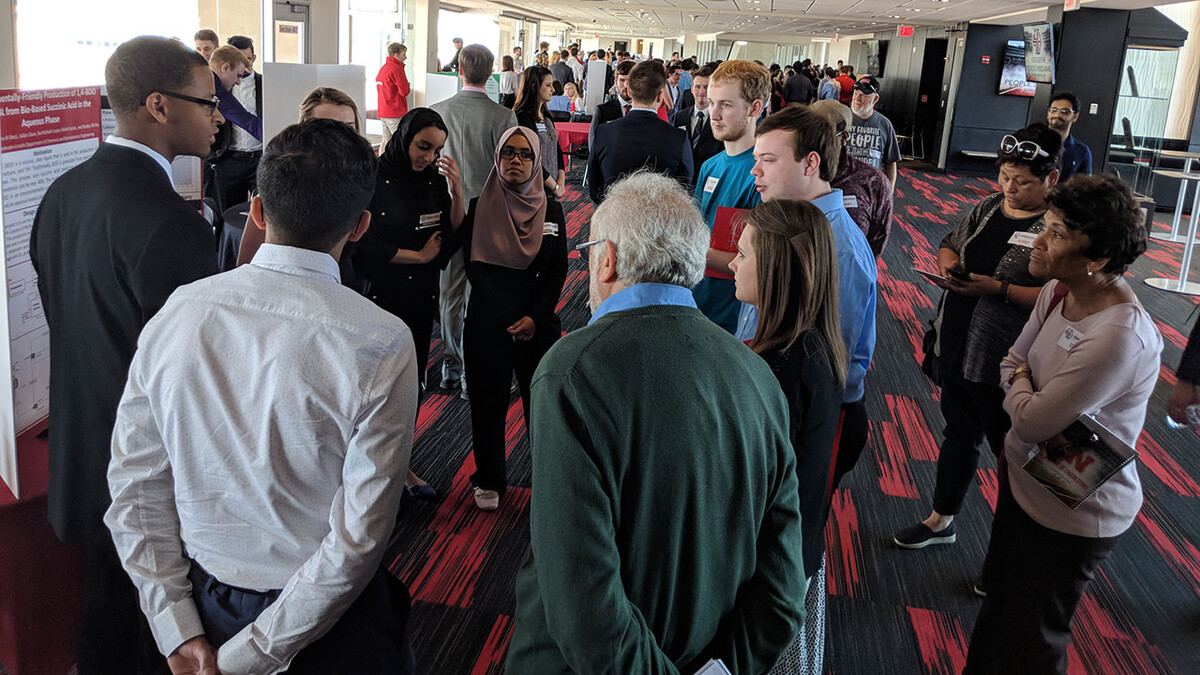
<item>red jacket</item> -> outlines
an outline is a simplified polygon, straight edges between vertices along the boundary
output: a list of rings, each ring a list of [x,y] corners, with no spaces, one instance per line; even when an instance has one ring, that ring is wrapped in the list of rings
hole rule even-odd
[[[383,118],[401,118],[408,112],[408,106],[406,98],[410,91],[410,85],[405,73],[404,64],[389,56],[377,74],[376,82],[378,94],[378,117]]]

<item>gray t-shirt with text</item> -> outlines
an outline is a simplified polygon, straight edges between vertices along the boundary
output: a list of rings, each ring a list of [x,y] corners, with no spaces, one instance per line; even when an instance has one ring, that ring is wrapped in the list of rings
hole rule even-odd
[[[886,117],[875,111],[866,120],[854,115],[845,147],[851,156],[876,168],[882,170],[885,165],[897,162],[901,158],[896,134],[892,124]]]

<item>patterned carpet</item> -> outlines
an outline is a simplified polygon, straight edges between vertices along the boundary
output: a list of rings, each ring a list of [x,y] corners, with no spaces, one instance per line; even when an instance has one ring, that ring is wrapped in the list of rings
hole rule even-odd
[[[932,268],[938,242],[978,199],[995,189],[994,181],[903,168],[896,195],[895,222],[879,271],[878,342],[866,389],[871,435],[869,448],[836,495],[827,534],[829,545],[827,673],[956,673],[962,668],[979,601],[971,592],[985,553],[997,486],[994,462],[988,456],[959,519],[958,544],[917,551],[900,550],[891,545],[892,533],[928,515],[942,425],[936,389],[920,374],[917,363],[924,324],[933,314],[938,290],[910,268]],[[1132,267],[1130,281],[1165,337],[1162,380],[1151,402],[1138,465],[1147,500],[1143,510],[1085,596],[1075,619],[1070,674],[1200,673],[1200,435],[1167,429],[1164,421],[1165,397],[1193,318],[1196,300],[1153,289],[1140,281],[1153,275],[1175,278],[1183,245],[1152,242],[1150,251]],[[531,464],[519,400],[508,411],[510,488],[499,511],[487,515],[474,509],[467,480],[472,471],[468,404],[437,388],[436,368],[431,368],[431,394],[421,407],[412,467],[442,493],[438,502],[407,500],[386,560],[414,595],[410,634],[423,673],[480,675],[500,673],[513,626],[514,577],[527,552]],[[588,318],[586,270],[574,252],[559,309],[565,331],[583,326]],[[582,164],[576,160],[567,193],[568,231],[572,244],[585,240],[592,207],[579,187]],[[442,348],[435,342],[430,361],[438,363]],[[1155,228],[1164,229],[1169,214],[1159,214]]]

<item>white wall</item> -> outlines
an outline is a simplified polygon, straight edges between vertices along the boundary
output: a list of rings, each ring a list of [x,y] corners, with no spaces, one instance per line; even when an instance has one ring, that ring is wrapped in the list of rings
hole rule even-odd
[[[339,64],[339,46],[342,35],[340,24],[340,9],[339,0],[311,0],[309,15],[311,44],[309,48],[310,64]]]
[[[851,40],[845,36],[841,36],[837,42],[831,42],[829,45],[829,53],[827,59],[827,63],[836,68],[836,63],[839,59],[849,64],[850,56],[850,46]]]

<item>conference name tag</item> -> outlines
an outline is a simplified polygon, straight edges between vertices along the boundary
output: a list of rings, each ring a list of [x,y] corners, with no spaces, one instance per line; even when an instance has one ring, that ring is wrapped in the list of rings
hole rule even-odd
[[[538,133],[545,133],[547,130],[545,123],[539,121],[536,125],[536,129]]]
[[[1015,245],[1032,248],[1038,234],[1027,232],[1015,232],[1007,243],[1011,245]]]
[[[559,232],[559,225],[555,223],[549,222],[544,222],[543,236],[558,236]]]
[[[433,212],[435,213],[424,214],[419,217],[419,224],[416,230],[422,230],[440,226],[441,216],[441,212]]]
[[[1085,334],[1068,325],[1064,330],[1059,339],[1058,346],[1067,351],[1071,351],[1075,345],[1085,337]]]
[[[849,209],[858,207],[857,199],[856,195],[844,194],[843,199],[844,204],[844,208]]]
[[[704,188],[704,192],[709,193],[713,193],[717,187],[719,183],[719,179],[714,176],[710,176],[706,181]]]

